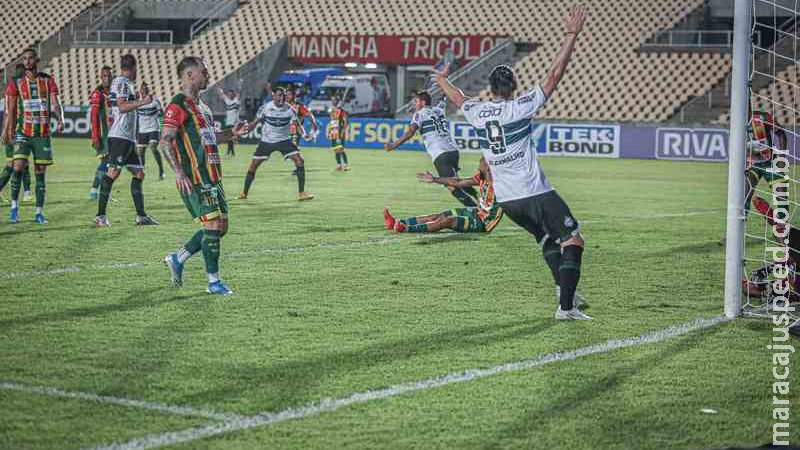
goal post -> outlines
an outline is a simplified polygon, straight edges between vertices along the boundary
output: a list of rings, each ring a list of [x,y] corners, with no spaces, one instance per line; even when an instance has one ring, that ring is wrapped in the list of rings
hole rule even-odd
[[[744,263],[745,209],[744,174],[746,163],[746,149],[748,118],[751,37],[752,25],[752,0],[735,0],[731,90],[731,103],[729,145],[729,161],[725,271],[724,299],[724,312],[727,317],[732,318],[741,315],[742,280]]]
[[[735,0],[731,92],[724,302],[724,314],[730,318],[741,316],[770,318],[774,314],[788,313],[794,323],[800,323],[800,192],[800,26],[800,0]],[[787,305],[792,301],[796,302],[796,313]]]

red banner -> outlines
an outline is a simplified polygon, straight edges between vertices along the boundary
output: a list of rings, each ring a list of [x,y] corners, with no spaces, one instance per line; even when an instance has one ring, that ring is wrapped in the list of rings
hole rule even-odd
[[[491,36],[384,36],[362,35],[290,35],[288,39],[288,57],[297,61],[305,63],[341,63],[348,62],[398,64],[436,64],[448,50],[452,50],[456,60],[465,61],[473,60],[491,49],[503,37]]]

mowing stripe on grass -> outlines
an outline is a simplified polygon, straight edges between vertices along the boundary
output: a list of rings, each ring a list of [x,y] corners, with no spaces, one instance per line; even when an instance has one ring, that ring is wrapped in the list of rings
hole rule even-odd
[[[464,235],[460,233],[446,233],[442,234],[422,234],[411,237],[402,237],[398,236],[381,238],[374,238],[363,241],[335,242],[327,242],[306,246],[270,248],[227,252],[222,255],[223,259],[256,255],[301,253],[316,249],[341,248],[355,248],[374,245],[380,245],[411,241],[422,240],[430,238],[444,239]],[[113,262],[85,266],[73,265],[65,267],[49,269],[37,269],[21,272],[14,272],[0,275],[0,280],[5,280],[25,278],[36,276],[65,274],[86,271],[139,269],[162,264],[158,262]],[[584,224],[594,224],[646,220],[654,220],[717,214],[722,210],[715,210],[633,217],[624,217],[607,220],[589,220],[580,222]],[[495,230],[493,234],[516,233],[525,231],[519,227],[505,230]]]
[[[65,391],[61,389],[51,387],[33,386],[29,386],[11,382],[0,382],[0,389],[20,392],[40,394],[55,397],[86,400],[98,403],[153,410],[169,414],[196,417],[201,417],[221,421],[232,421],[245,419],[243,415],[225,413],[191,408],[191,407],[169,405],[155,402],[142,401],[112,396],[106,396],[90,393]]]
[[[328,398],[299,407],[291,408],[276,412],[265,412],[237,419],[179,431],[148,435],[128,442],[97,446],[93,450],[140,450],[187,442],[209,437],[268,425],[292,419],[300,419],[352,405],[399,395],[482,378],[498,374],[534,368],[561,361],[572,360],[589,355],[605,353],[624,348],[654,343],[683,335],[696,330],[707,328],[728,320],[722,316],[709,319],[698,319],[682,325],[675,326],[629,338],[616,339],[570,351],[541,355],[532,359],[503,364],[484,369],[472,369],[448,374],[415,382],[404,383],[377,390],[368,390],[337,398]]]

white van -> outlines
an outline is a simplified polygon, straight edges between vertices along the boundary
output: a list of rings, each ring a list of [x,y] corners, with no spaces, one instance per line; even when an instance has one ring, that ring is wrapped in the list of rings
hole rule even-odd
[[[319,90],[312,98],[309,107],[315,114],[322,113],[329,113],[332,97],[339,97],[342,107],[352,116],[370,116],[385,117],[391,115],[390,92],[386,74],[350,74],[352,75],[328,76],[323,82]]]

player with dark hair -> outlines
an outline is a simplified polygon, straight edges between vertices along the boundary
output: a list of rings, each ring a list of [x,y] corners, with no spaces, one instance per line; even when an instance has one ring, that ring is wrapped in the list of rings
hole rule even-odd
[[[222,238],[228,230],[228,208],[222,183],[222,170],[218,144],[247,133],[247,123],[239,123],[235,127],[219,132],[215,132],[213,115],[210,109],[202,100],[198,94],[208,86],[209,74],[205,62],[199,57],[189,56],[183,58],[178,65],[177,72],[182,84],[182,92],[174,96],[165,111],[159,148],[175,173],[177,186],[183,201],[193,218],[202,224],[203,229],[195,233],[191,239],[176,252],[168,254],[164,260],[170,271],[173,285],[182,286],[184,264],[193,254],[202,251],[208,277],[207,292],[217,295],[226,295],[234,293],[219,277],[219,258]]]
[[[431,106],[432,100],[427,91],[414,92],[414,106],[416,111],[405,133],[395,142],[390,141],[384,144],[385,151],[392,151],[411,138],[419,131],[426,149],[432,159],[439,176],[443,178],[458,177],[459,165],[459,152],[450,134],[448,122],[445,116],[446,97],[442,99],[436,106]],[[474,188],[469,186],[463,188],[450,185],[445,185],[454,197],[467,207],[475,207],[477,194]]]
[[[318,125],[315,117],[309,108],[297,99],[296,90],[292,85],[286,89],[286,102],[294,111],[298,119],[290,123],[290,134],[293,144],[299,148],[300,140],[303,135],[305,118],[308,117],[311,123],[311,132],[309,136],[313,139],[316,139],[318,132]],[[297,175],[296,168],[293,174]]]
[[[305,192],[305,173],[304,160],[297,146],[292,142],[289,131],[291,122],[298,120],[295,111],[285,102],[285,92],[283,88],[275,87],[272,93],[272,100],[259,108],[255,119],[248,124],[249,129],[255,127],[258,123],[262,123],[261,134],[261,140],[252,158],[239,199],[246,199],[255,177],[256,172],[261,164],[268,159],[273,152],[280,152],[285,159],[291,159],[294,163],[296,168],[298,185],[298,201],[305,201],[313,199],[313,195]]]
[[[433,183],[461,188],[478,186],[480,194],[478,206],[452,209],[433,215],[397,219],[392,216],[386,207],[384,211],[384,226],[388,229],[393,229],[398,232],[435,232],[445,229],[451,229],[458,232],[491,232],[500,221],[503,215],[502,209],[496,204],[489,166],[482,157],[479,164],[479,170],[472,178],[443,177],[435,177],[429,172],[420,173],[416,177],[425,183]]]
[[[331,142],[331,149],[334,151],[337,165],[335,170],[342,171],[349,171],[350,167],[348,163],[348,158],[344,146],[348,132],[349,121],[347,112],[341,106],[341,100],[337,97],[331,97],[330,120],[327,127],[327,136]]]
[[[436,73],[436,80],[449,100],[461,108],[467,121],[475,128],[484,155],[490,167],[498,202],[507,216],[534,236],[542,246],[544,258],[552,273],[559,295],[559,306],[554,317],[558,319],[591,320],[575,306],[575,294],[579,279],[584,242],[581,236],[579,225],[564,201],[556,192],[542,171],[531,139],[530,120],[553,94],[567,67],[586,18],[586,9],[580,5],[571,9],[565,20],[566,32],[559,52],[552,64],[544,83],[515,98],[513,96],[518,86],[516,74],[509,66],[496,66],[488,77],[493,101],[484,102],[478,99],[466,99],[462,91],[451,84],[444,71]]]
[[[13,166],[14,172],[11,179],[11,201],[10,220],[13,224],[19,221],[19,211],[18,202],[21,180],[30,155],[33,154],[34,169],[36,181],[36,208],[35,221],[40,224],[47,223],[43,210],[46,192],[45,180],[47,167],[53,163],[53,152],[51,142],[50,118],[51,112],[57,121],[57,132],[63,131],[64,124],[62,107],[58,98],[58,88],[53,77],[37,70],[39,59],[35,49],[29,48],[23,51],[22,58],[24,73],[13,78],[5,90],[7,110],[2,141],[7,144],[14,140]]]
[[[156,161],[159,172],[159,180],[163,180],[165,177],[163,164],[161,155],[157,148],[160,137],[159,131],[160,127],[159,118],[162,112],[162,105],[158,96],[152,95],[152,101],[136,110],[138,123],[137,144],[137,150],[141,156],[143,165],[149,147]],[[143,83],[141,88],[145,91],[149,91],[148,83]]]
[[[91,145],[95,150],[99,163],[96,170],[94,180],[89,195],[89,200],[97,200],[98,196],[98,189],[101,182],[107,171],[108,137],[109,128],[113,122],[113,118],[110,114],[110,87],[113,77],[112,68],[109,66],[102,66],[100,73],[101,84],[97,86],[90,96]]]
[[[0,192],[4,188],[10,179],[14,172],[13,165],[14,145],[12,141],[8,143],[4,144],[4,148],[6,157],[6,165],[0,173]],[[31,187],[30,164],[26,164],[22,175],[23,197],[22,203],[30,201],[31,197]],[[25,66],[21,63],[16,63],[14,74],[12,78],[21,76],[25,70]],[[3,102],[6,100],[3,97]]]
[[[127,167],[132,175],[130,188],[136,211],[136,225],[158,225],[157,221],[145,213],[143,192],[144,162],[136,147],[137,135],[137,109],[152,103],[152,97],[146,89],[142,90],[137,101],[135,81],[137,76],[137,61],[133,54],[126,54],[121,57],[121,74],[112,81],[109,91],[110,104],[113,121],[108,134],[107,172],[103,177],[100,184],[97,215],[94,224],[99,227],[107,227],[111,225],[107,215],[107,207],[114,181],[120,176],[123,167]]]

